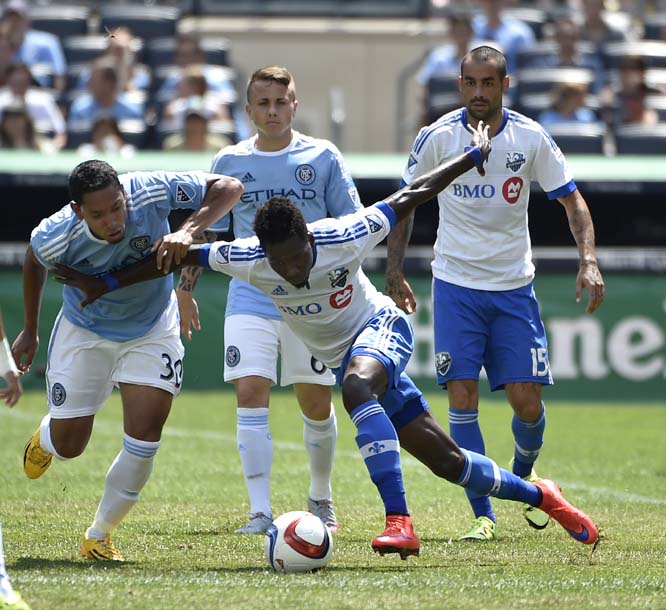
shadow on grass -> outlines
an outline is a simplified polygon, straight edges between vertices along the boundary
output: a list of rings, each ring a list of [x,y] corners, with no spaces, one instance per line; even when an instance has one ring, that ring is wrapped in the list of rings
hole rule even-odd
[[[118,569],[124,566],[131,566],[133,562],[129,561],[122,562],[114,561],[90,561],[82,559],[78,560],[72,559],[49,559],[30,557],[21,557],[11,564],[12,571],[18,571],[23,570],[28,571],[33,570],[56,569],[65,569],[70,568],[78,570],[82,568],[105,569]]]

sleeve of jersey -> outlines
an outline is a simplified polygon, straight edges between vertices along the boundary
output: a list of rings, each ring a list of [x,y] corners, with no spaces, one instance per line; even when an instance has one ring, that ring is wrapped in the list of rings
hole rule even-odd
[[[67,249],[68,242],[65,235],[56,234],[52,231],[48,231],[49,219],[45,219],[32,231],[30,242],[34,255],[44,267],[49,268],[55,264],[63,262],[63,257]]]
[[[330,173],[326,196],[326,206],[329,212],[332,217],[339,217],[356,212],[362,208],[356,186],[348,169],[345,164],[341,155],[334,147],[330,152],[331,157],[330,162]]]
[[[542,138],[538,148],[533,169],[534,177],[550,200],[566,196],[576,190],[576,185],[566,159],[552,137],[544,129]]]
[[[225,152],[227,148],[223,148],[214,158],[211,164],[210,172],[216,174],[226,175],[224,167]],[[230,231],[231,213],[230,211],[208,228],[218,233]]]
[[[169,188],[169,198],[171,209],[191,209],[195,210],[201,207],[202,203],[207,191],[207,184],[205,176],[202,172],[165,173],[165,178]]]
[[[252,270],[257,261],[263,259],[263,250],[258,246],[239,246],[231,242],[220,241],[202,245],[199,249],[199,265],[206,268],[249,282]]]
[[[391,207],[384,202],[379,202],[363,210],[362,214],[364,218],[365,231],[356,231],[357,238],[355,244],[358,250],[358,256],[362,260],[388,235],[397,221],[396,215]]]
[[[435,136],[432,132],[432,127],[424,127],[420,131],[415,140],[404,171],[401,179],[400,188],[410,184],[417,177],[424,174],[433,169],[438,165],[435,153]]]

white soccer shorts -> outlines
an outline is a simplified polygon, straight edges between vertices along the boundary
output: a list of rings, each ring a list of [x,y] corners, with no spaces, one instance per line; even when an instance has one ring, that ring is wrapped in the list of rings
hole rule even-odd
[[[225,352],[224,380],[228,382],[248,376],[262,376],[277,384],[277,371],[278,355],[280,355],[280,385],[285,386],[297,383],[315,384],[327,386],[335,385],[335,379],[331,371],[321,362],[313,357],[305,346],[284,321],[243,314],[235,314],[225,318],[224,334]]]
[[[177,304],[174,299],[153,328],[145,336],[126,342],[111,341],[69,322],[61,313],[56,320],[50,340],[46,376],[49,409],[53,419],[65,419],[93,415],[97,413],[116,385],[123,383],[160,388],[175,396],[179,393],[182,384],[184,347],[180,339]]]

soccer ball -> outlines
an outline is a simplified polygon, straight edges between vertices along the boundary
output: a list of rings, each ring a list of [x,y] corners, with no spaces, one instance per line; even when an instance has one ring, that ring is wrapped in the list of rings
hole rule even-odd
[[[333,540],[330,530],[317,516],[305,511],[290,511],[276,518],[266,532],[264,542],[264,552],[266,560],[274,571],[284,573],[311,572],[324,567],[331,561],[333,554]]]

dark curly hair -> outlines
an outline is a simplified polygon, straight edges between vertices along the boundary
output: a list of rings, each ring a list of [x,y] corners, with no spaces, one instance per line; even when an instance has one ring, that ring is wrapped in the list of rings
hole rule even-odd
[[[262,246],[285,242],[293,236],[307,241],[308,232],[305,220],[300,210],[288,197],[272,197],[262,206],[257,211],[254,222],[254,230]]]
[[[507,75],[507,68],[506,59],[503,53],[492,47],[483,45],[470,50],[463,58],[461,64],[461,76],[463,76],[464,65],[468,62],[478,62],[482,63],[494,61],[497,67],[497,72],[501,80]]]
[[[68,184],[70,197],[75,204],[82,205],[84,194],[101,190],[113,184],[119,191],[121,187],[117,172],[105,161],[97,160],[89,160],[81,163],[75,167],[69,175]]]

